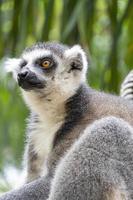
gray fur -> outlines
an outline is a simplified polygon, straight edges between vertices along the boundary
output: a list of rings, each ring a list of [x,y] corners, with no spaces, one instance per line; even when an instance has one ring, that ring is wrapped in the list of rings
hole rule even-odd
[[[84,132],[80,139],[76,141],[65,156],[61,160],[59,164],[56,169],[54,178],[52,182],[50,193],[48,200],[106,200],[128,200],[133,199],[133,182],[132,184],[133,176],[133,128],[126,122],[124,120],[113,117],[108,117],[102,119],[95,122],[90,126],[87,127]],[[10,192],[0,198],[0,200],[43,200],[47,199],[49,190],[48,187],[50,178],[46,177],[33,182],[22,187],[21,189]]]
[[[126,122],[124,120],[113,117],[107,117],[109,118],[104,118],[95,122],[90,126],[86,128],[84,133],[76,143],[71,148],[63,159],[61,159],[60,163],[57,167],[54,179],[53,179],[49,200],[105,200],[109,199],[116,200],[122,200],[133,199],[133,128]]]
[[[41,178],[37,180],[30,183],[24,185],[22,188],[18,189],[8,192],[4,195],[0,197],[0,200],[46,200],[48,197],[50,186],[51,181],[51,177],[49,176],[47,176],[47,178],[46,176],[44,180],[44,177]]]
[[[83,132],[87,126],[95,121],[104,117],[112,115],[113,116],[120,117],[127,121],[132,125],[133,125],[133,104],[128,101],[125,100],[120,97],[117,97],[112,95],[101,93],[86,87],[87,86],[82,86],[82,89],[80,89],[80,94],[76,96],[76,94],[74,97],[72,101],[71,102],[71,112],[66,115],[69,120],[65,122],[68,126],[64,124],[63,123],[63,128],[62,128],[57,132],[57,136],[55,138],[55,144],[52,151],[49,155],[48,162],[48,167],[50,171],[54,171],[54,169],[60,158],[61,157],[63,156],[67,149],[71,148],[70,147],[73,143]],[[74,115],[68,115],[71,113],[75,113]],[[83,105],[83,106],[80,107],[81,101]],[[76,113],[77,110],[80,113]],[[79,96],[81,97],[82,101],[80,99]],[[83,109],[85,111],[82,113]],[[76,102],[76,104],[73,103]]]
[[[60,44],[56,42],[47,42],[41,43],[43,42],[38,42],[38,43],[32,46],[25,49],[24,52],[25,54],[25,52],[34,51],[35,49],[39,50],[37,49],[46,49],[51,51],[55,54],[61,57],[62,59],[64,51],[69,48],[68,46],[61,44]]]

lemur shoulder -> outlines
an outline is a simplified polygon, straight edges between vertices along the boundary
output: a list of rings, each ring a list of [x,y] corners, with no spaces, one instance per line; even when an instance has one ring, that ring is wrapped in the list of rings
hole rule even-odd
[[[89,87],[86,82],[86,74],[88,65],[85,53],[79,45],[75,45],[71,47],[66,46],[62,44],[46,42],[48,43],[40,43],[36,44],[31,47],[26,49],[19,58],[9,59],[7,62],[7,69],[12,72],[14,77],[21,89],[23,97],[31,112],[31,115],[29,119],[27,131],[27,143],[25,156],[27,164],[27,183],[43,175],[52,177],[56,166],[62,156],[79,137],[83,132],[87,126],[96,120],[106,116],[113,116],[121,118],[133,125],[133,106],[131,102],[123,99],[123,98],[97,91]]]

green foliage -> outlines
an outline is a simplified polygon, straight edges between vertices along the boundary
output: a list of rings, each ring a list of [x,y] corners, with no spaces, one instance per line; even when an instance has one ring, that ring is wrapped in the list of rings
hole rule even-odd
[[[1,115],[0,120],[0,150],[1,154],[0,165],[0,170],[2,170],[3,164],[8,163],[18,165],[20,166],[21,157],[25,138],[24,134],[25,128],[25,119],[27,116],[27,110],[21,99],[20,92],[11,77],[6,77],[3,69],[2,58],[8,56],[18,56],[26,46],[28,46],[38,41],[56,40],[71,45],[77,43],[81,44],[86,51],[89,56],[90,70],[88,77],[88,80],[91,86],[113,92],[118,92],[120,83],[125,75],[133,67],[133,28],[132,24],[133,14],[133,0],[81,0],[37,0],[0,0],[0,57],[1,61],[0,66],[1,70],[0,79],[0,111]]]

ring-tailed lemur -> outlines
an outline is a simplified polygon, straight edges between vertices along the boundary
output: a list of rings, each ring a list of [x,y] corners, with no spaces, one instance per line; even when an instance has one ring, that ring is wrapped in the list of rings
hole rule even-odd
[[[21,88],[24,99],[31,111],[31,116],[29,120],[27,135],[26,159],[27,163],[27,183],[45,174],[46,185],[47,187],[53,177],[53,174],[60,159],[68,150],[77,138],[79,138],[87,126],[97,120],[110,115],[123,118],[126,121],[133,125],[133,104],[120,97],[115,96],[96,91],[86,85],[86,81],[87,61],[85,53],[79,45],[75,45],[71,47],[56,43],[38,43],[29,48],[26,49],[19,58],[7,60],[7,66],[8,70],[13,72],[13,76]],[[46,198],[48,194],[44,197]]]

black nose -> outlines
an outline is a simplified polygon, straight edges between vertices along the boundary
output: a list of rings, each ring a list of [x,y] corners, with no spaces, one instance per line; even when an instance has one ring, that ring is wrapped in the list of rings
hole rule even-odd
[[[40,80],[35,73],[29,70],[24,70],[26,71],[20,71],[22,72],[18,73],[18,82],[19,86],[23,88],[24,89],[29,90],[35,88],[42,88],[44,87],[44,83],[40,81]]]
[[[18,73],[18,77],[21,79],[26,79],[28,76],[29,72],[27,71],[23,71],[25,72]]]

